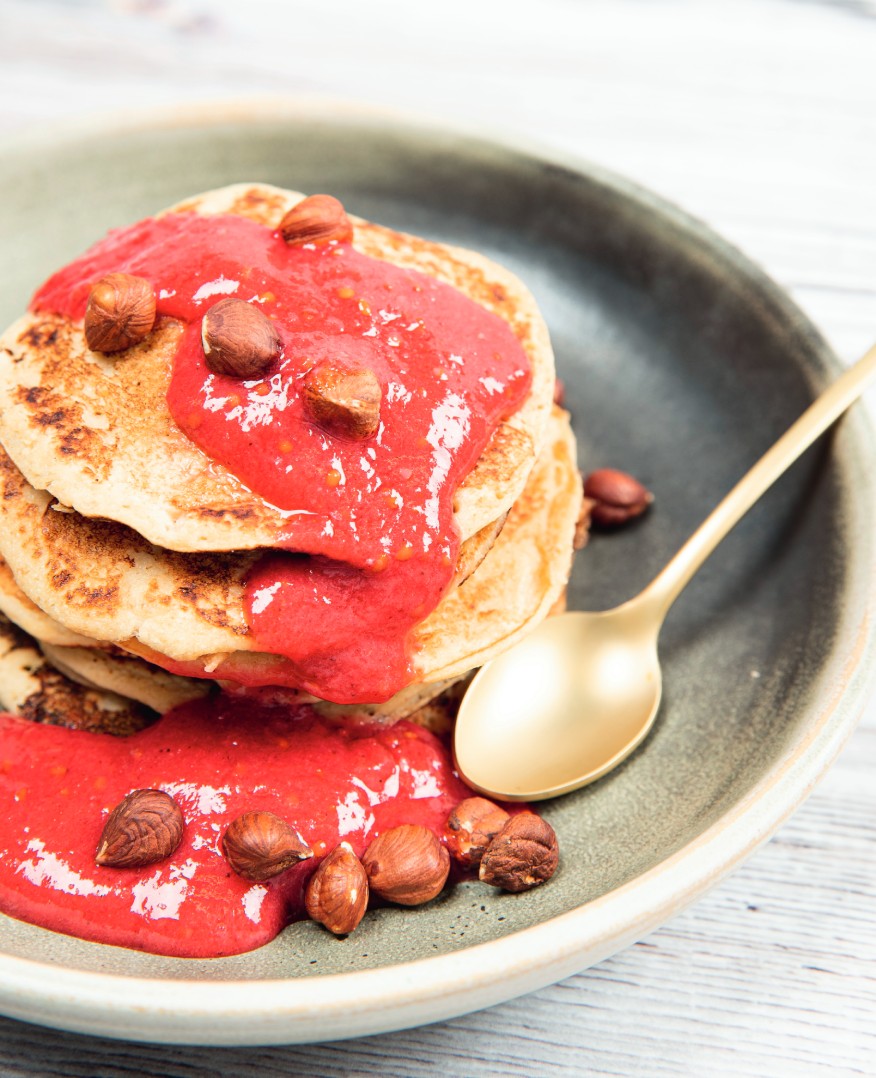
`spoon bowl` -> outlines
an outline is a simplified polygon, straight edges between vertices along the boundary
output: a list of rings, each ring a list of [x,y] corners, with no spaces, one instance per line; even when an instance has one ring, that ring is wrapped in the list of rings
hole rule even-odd
[[[671,604],[710,553],[772,484],[862,393],[876,376],[876,345],[817,398],[718,505],[641,595],[611,610],[598,613],[568,613],[549,619],[520,643],[482,668],[468,689],[459,710],[454,735],[454,754],[459,773],[476,790],[505,800],[538,800],[563,794],[598,779],[616,766],[642,742],[655,721],[661,697],[661,675],[657,653],[658,634]]]
[[[574,612],[548,619],[514,648],[512,661],[487,663],[472,682],[465,700],[489,696],[490,708],[477,722],[469,722],[461,710],[454,742],[457,768],[480,792],[501,793],[503,800],[532,800],[559,795],[595,780],[620,763],[645,738],[657,714],[661,696],[661,677],[654,624],[638,601],[599,613]]]

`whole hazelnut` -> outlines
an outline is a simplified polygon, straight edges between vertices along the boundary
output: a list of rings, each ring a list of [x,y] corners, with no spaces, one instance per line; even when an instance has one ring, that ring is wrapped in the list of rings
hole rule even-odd
[[[358,440],[370,438],[378,431],[382,390],[379,380],[370,368],[346,368],[322,363],[309,371],[304,380],[302,393],[305,406],[311,419],[336,434]]]
[[[312,857],[314,853],[303,841],[298,833],[286,822],[272,813],[264,811],[252,811],[243,814],[231,822],[222,839],[222,849],[227,861],[236,874],[248,880],[261,881],[274,877],[302,860]]]
[[[584,496],[592,501],[590,516],[594,524],[603,527],[616,527],[622,525],[644,513],[653,500],[653,494],[645,488],[643,484],[627,473],[611,468],[603,468],[590,473],[584,480]]]
[[[449,874],[450,862],[449,854],[430,830],[420,825],[404,824],[386,831],[371,843],[362,859],[371,890],[381,897],[401,905],[414,906],[430,901],[440,893]]]
[[[89,294],[84,320],[84,330],[87,344],[91,350],[110,353],[124,350],[143,340],[152,331],[156,317],[156,298],[152,284],[143,278],[123,273],[112,273],[103,277],[93,285]]]
[[[317,194],[308,197],[299,202],[286,213],[279,225],[279,231],[286,243],[291,246],[298,246],[306,244],[322,244],[330,241],[349,242],[352,237],[352,226],[341,202],[332,196],[323,194]]]
[[[523,812],[510,818],[502,829],[489,845],[482,858],[479,873],[479,880],[511,892],[525,891],[543,883],[552,877],[557,868],[559,856],[557,837],[552,827],[542,818],[531,812]]]
[[[342,843],[329,853],[320,864],[309,882],[305,896],[305,906],[309,917],[324,926],[336,935],[347,935],[358,926],[367,908],[369,893],[368,879],[364,868],[348,843]]]
[[[259,378],[274,364],[282,350],[282,342],[273,322],[254,304],[236,298],[224,298],[209,308],[202,319],[202,343],[207,366],[212,372],[244,380]]]
[[[95,858],[98,865],[118,868],[143,867],[165,859],[175,852],[183,838],[184,821],[180,807],[172,797],[163,791],[155,789],[140,789],[129,793],[112,811],[105,824],[99,840]]]
[[[493,802],[481,797],[472,797],[462,801],[452,810],[445,825],[444,838],[449,851],[456,861],[465,867],[479,865],[483,855],[490,843],[509,819],[509,814]]]

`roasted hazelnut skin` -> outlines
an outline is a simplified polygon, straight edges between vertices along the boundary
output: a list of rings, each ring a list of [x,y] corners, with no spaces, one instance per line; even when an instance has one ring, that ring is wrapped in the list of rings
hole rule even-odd
[[[356,440],[365,440],[375,435],[379,427],[382,390],[376,375],[370,368],[347,368],[321,364],[308,372],[303,384],[302,395],[306,409],[311,419],[332,433]]]
[[[243,380],[258,379],[275,363],[282,351],[282,341],[273,323],[258,307],[243,300],[230,297],[219,301],[208,309],[202,320],[202,343],[207,367],[215,373]]]
[[[461,801],[449,814],[444,833],[444,839],[449,852],[461,866],[470,867],[479,865],[486,849],[508,820],[510,815],[499,806],[483,797],[472,797]]]
[[[116,868],[143,867],[165,859],[173,854],[183,840],[184,820],[180,807],[172,797],[163,791],[154,789],[140,789],[130,793],[113,809],[104,826],[98,845],[95,858],[98,865]]]
[[[317,194],[308,197],[299,202],[286,213],[280,223],[278,230],[286,243],[291,246],[298,246],[306,244],[323,244],[330,241],[349,242],[352,238],[352,225],[341,202],[332,196],[324,194]]]
[[[425,903],[436,897],[442,889],[449,873],[450,859],[448,852],[430,830],[420,825],[404,824],[385,832],[371,843],[362,859],[371,891],[383,898],[400,905],[413,906]]]
[[[157,303],[152,284],[143,278],[123,273],[111,273],[102,278],[93,285],[88,298],[84,321],[86,342],[91,350],[107,353],[122,351],[145,339],[152,330],[156,319]]]
[[[595,525],[604,528],[612,528],[621,526],[643,514],[653,501],[653,494],[637,479],[625,472],[611,468],[603,468],[590,473],[584,480],[584,497],[592,501],[589,516]]]
[[[312,857],[313,852],[289,824],[272,813],[264,811],[249,811],[234,819],[227,829],[222,839],[222,849],[227,861],[236,874],[248,880],[261,881],[274,877],[302,860]]]
[[[305,906],[309,917],[324,926],[335,935],[348,935],[358,926],[367,909],[369,890],[367,875],[363,866],[348,843],[342,843],[329,853],[318,866],[307,887],[305,897]]]
[[[516,893],[528,890],[545,882],[552,877],[558,865],[559,857],[558,841],[554,830],[544,819],[532,812],[523,812],[510,818],[486,850],[481,861],[479,878],[484,882],[510,892]]]

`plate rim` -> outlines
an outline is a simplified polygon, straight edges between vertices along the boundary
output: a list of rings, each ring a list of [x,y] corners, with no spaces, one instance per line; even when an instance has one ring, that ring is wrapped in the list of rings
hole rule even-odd
[[[808,729],[743,798],[698,837],[635,879],[581,906],[504,937],[434,957],[353,972],[271,980],[213,980],[132,976],[76,970],[0,953],[0,1011],[8,1016],[76,1032],[156,1043],[238,1046],[303,1043],[387,1032],[468,1013],[550,984],[605,958],[654,930],[721,880],[769,838],[799,806],[833,762],[853,730],[876,683],[876,666],[862,661],[876,639],[874,619],[868,615],[844,643],[850,657],[840,661],[834,649],[822,673],[832,676],[817,700],[821,708]],[[593,162],[502,130],[441,121],[408,112],[331,99],[257,97],[144,110],[103,113],[36,134],[24,133],[7,140],[7,153],[33,152],[90,138],[185,127],[216,127],[243,120],[359,123],[478,142],[582,175],[641,205],[699,240],[757,291],[785,325],[806,337],[824,370],[815,372],[817,382],[842,370],[842,365],[807,315],[755,262],[703,222],[663,197]],[[858,448],[876,448],[873,425],[860,407],[848,420]],[[870,558],[869,598],[876,598],[876,571]]]

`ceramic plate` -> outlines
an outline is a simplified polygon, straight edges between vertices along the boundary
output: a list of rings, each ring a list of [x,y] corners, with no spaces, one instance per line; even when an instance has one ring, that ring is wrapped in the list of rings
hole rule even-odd
[[[559,979],[639,939],[705,890],[763,841],[802,800],[850,734],[871,684],[875,493],[864,463],[873,458],[873,434],[859,409],[793,468],[727,539],[676,603],[661,637],[666,697],[653,735],[623,766],[597,784],[544,806],[562,841],[562,867],[550,885],[523,896],[501,895],[475,882],[461,885],[423,909],[375,911],[349,939],[337,941],[312,923],[298,924],[258,952],[214,961],[175,960],[90,944],[0,917],[0,1010],[12,1016],[73,1030],[140,1040],[217,1044],[261,1044],[328,1039],[401,1028],[483,1007]],[[775,285],[725,242],[672,206],[597,168],[405,120],[346,110],[258,106],[110,124],[7,148],[0,160],[0,321],[12,321],[43,277],[105,232],[203,189],[248,179],[337,194],[356,215],[485,252],[520,274],[535,294],[549,323],[585,470],[608,464],[634,473],[656,493],[653,512],[627,531],[595,538],[577,560],[569,599],[574,607],[604,608],[638,592],[726,491],[839,368],[813,327]]]

